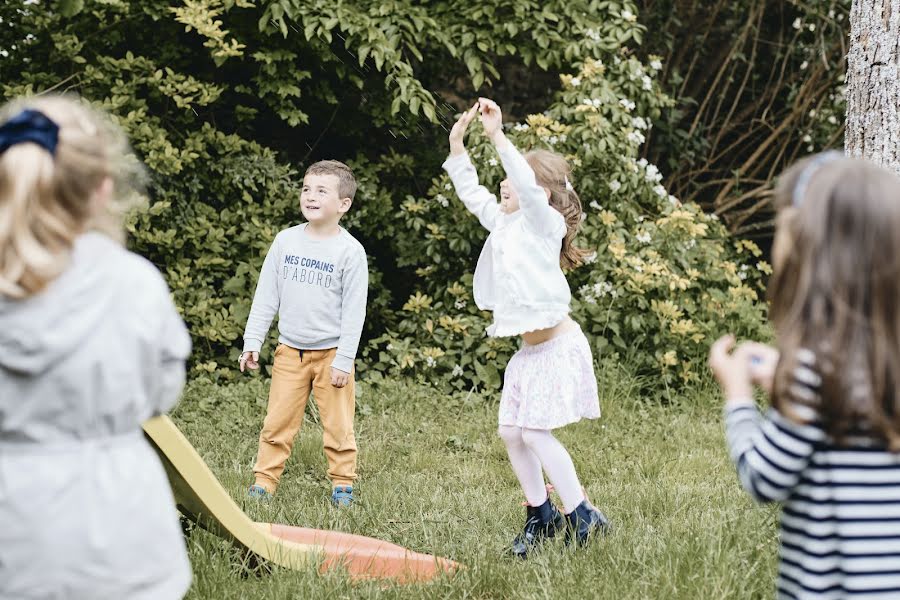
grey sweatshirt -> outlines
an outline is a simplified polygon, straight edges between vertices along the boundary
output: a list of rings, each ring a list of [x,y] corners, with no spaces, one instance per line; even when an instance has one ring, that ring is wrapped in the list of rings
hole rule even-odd
[[[345,372],[351,372],[359,343],[365,316],[368,284],[367,258],[363,246],[342,227],[338,235],[322,240],[314,239],[305,234],[306,223],[281,231],[276,237],[264,261],[244,334],[244,351],[259,351],[265,339],[274,316],[278,314],[279,342],[295,348],[313,350],[338,348],[331,366]]]

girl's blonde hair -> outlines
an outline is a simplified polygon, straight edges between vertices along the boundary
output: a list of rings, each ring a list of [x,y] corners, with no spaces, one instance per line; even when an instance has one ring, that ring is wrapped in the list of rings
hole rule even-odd
[[[535,174],[537,184],[550,191],[549,203],[554,208],[564,217],[567,228],[567,232],[563,239],[560,254],[560,265],[567,270],[581,265],[588,252],[574,245],[574,240],[582,219],[582,206],[578,195],[571,186],[567,185],[571,171],[569,164],[563,156],[554,152],[542,149],[526,152],[525,157]]]
[[[871,436],[884,442],[893,450],[900,450],[900,239],[900,177],[867,161],[842,157],[826,161],[819,157],[802,161],[783,173],[775,190],[775,203],[778,214],[778,242],[789,246],[776,266],[769,287],[770,312],[782,357],[776,371],[772,398],[773,406],[800,422],[792,404],[813,404],[825,430],[839,443],[856,434]],[[821,382],[817,399],[799,397],[792,392],[800,350],[812,350]]]
[[[87,230],[99,230],[122,243],[124,239],[122,220],[125,200],[133,200],[142,189],[143,171],[131,152],[124,134],[108,117],[75,97],[54,95],[13,100],[0,108],[0,125],[27,109],[39,111],[59,127],[55,157],[46,149],[34,143],[17,143],[0,154],[0,295],[18,299],[29,297],[41,291],[66,268],[74,241],[78,235]],[[112,180],[115,199],[104,207],[97,204],[96,193],[107,177]]]

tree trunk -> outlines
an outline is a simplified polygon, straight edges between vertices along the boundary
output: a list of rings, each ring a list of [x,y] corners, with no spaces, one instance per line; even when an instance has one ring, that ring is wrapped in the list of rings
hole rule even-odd
[[[848,56],[847,115],[845,146],[848,155],[861,156],[900,173],[900,0],[853,0],[851,12],[851,45]]]

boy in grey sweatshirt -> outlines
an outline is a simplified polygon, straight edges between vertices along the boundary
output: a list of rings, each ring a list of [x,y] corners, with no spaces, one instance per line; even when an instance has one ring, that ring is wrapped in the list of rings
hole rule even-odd
[[[310,166],[305,175],[301,197],[301,211],[307,222],[282,231],[276,237],[264,261],[244,334],[244,350],[240,359],[240,369],[259,369],[259,352],[275,314],[279,316],[279,343],[275,350],[267,412],[260,437],[254,484],[249,489],[250,497],[268,497],[274,494],[302,422],[306,404],[312,390],[323,427],[323,446],[329,465],[328,474],[332,482],[332,502],[344,506],[352,504],[357,452],[353,428],[355,407],[354,362],[365,316],[368,282],[367,259],[363,246],[338,223],[350,207],[357,187],[350,168],[337,161],[320,161]]]

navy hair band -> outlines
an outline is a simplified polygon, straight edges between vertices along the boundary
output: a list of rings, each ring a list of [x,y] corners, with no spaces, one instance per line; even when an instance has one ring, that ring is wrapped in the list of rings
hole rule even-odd
[[[55,157],[58,140],[59,126],[41,112],[33,109],[26,109],[0,125],[0,154],[4,153],[8,148],[19,143],[30,142],[37,144],[46,150]]]

